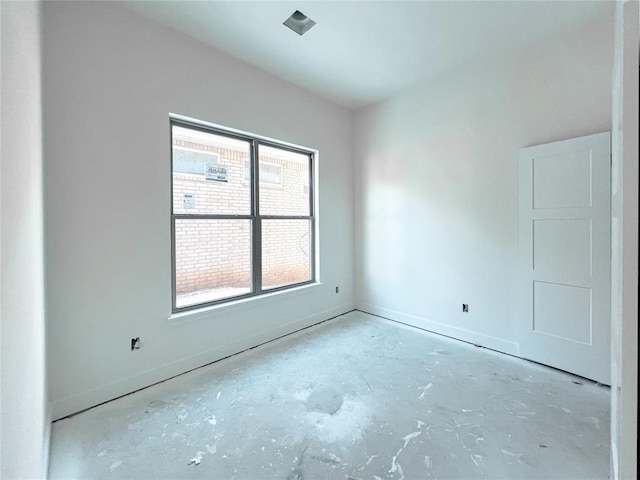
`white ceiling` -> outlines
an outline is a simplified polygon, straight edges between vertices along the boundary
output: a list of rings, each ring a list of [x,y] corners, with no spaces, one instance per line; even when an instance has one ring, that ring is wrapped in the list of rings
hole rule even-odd
[[[340,104],[353,109],[381,100],[401,90],[430,80],[466,65],[477,65],[501,56],[510,55],[544,37],[593,20],[612,21],[613,1],[455,1],[251,1],[134,1],[124,3],[127,7],[279,77]],[[301,38],[282,24],[297,8],[318,23]]]

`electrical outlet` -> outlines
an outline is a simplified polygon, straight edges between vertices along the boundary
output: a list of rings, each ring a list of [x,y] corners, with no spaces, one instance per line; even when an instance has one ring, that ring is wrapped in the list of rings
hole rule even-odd
[[[463,302],[462,306],[462,310],[464,313],[468,313],[469,312],[469,308],[468,304],[464,304]]]
[[[132,351],[141,348],[140,337],[136,337],[131,339],[131,349]]]
[[[335,293],[338,294],[339,292],[339,286],[336,286],[335,289]]]

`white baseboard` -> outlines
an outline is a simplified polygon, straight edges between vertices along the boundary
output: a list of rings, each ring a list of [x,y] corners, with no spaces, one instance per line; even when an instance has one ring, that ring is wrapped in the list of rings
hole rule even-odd
[[[52,413],[52,404],[48,402],[46,406],[45,417],[45,426],[43,442],[42,449],[42,462],[43,478],[45,479],[49,478],[49,469],[51,448],[52,430],[52,424],[53,420]]]
[[[182,359],[106,385],[75,395],[62,399],[52,403],[51,412],[56,420],[73,414],[173,377],[216,361],[319,323],[351,311],[355,308],[353,304],[347,304],[322,311],[302,319],[291,322],[241,339],[230,344],[222,345],[187,358]]]
[[[386,318],[400,323],[418,328],[473,344],[478,345],[500,352],[515,356],[519,356],[519,344],[514,342],[449,325],[393,310],[367,303],[357,302],[356,309],[368,313]]]

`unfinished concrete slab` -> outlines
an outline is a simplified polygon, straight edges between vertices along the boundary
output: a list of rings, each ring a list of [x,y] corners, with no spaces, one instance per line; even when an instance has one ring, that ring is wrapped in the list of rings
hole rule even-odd
[[[358,312],[352,312],[334,320],[211,365],[55,423],[53,428],[50,479],[272,479],[300,480],[305,479],[604,479],[609,477],[609,389],[559,371]]]

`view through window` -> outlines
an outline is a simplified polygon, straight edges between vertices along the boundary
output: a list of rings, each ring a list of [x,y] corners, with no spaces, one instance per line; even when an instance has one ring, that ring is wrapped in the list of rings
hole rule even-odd
[[[314,223],[312,178],[313,152],[265,141],[254,137],[175,120],[171,122],[172,162],[173,301],[173,311],[221,302],[244,296],[251,296],[314,281]]]

